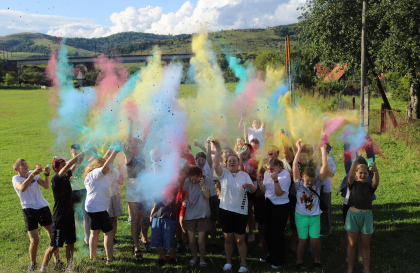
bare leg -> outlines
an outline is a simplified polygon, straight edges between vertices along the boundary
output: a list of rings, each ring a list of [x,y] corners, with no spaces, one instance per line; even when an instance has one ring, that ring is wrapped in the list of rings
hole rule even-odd
[[[164,249],[162,248],[157,248],[157,253],[158,251],[159,257],[160,259],[164,259],[166,258],[165,256],[166,254],[164,253],[166,253]]]
[[[363,259],[364,273],[369,273],[370,271],[369,266],[370,268],[370,244],[371,234],[365,234],[361,233],[360,239],[361,238],[362,255]]]
[[[198,256],[197,255],[197,248],[195,235],[195,231],[192,231],[188,230],[188,235],[189,243],[192,255],[194,260],[197,261]]]
[[[350,273],[354,272],[353,271],[353,266],[354,258],[358,240],[359,234],[359,232],[347,232],[349,241],[347,248],[347,256],[348,268],[347,272]]]
[[[104,234],[104,245],[108,261],[113,259],[113,241],[114,239],[113,232],[112,230]]]
[[[363,252],[361,238],[362,233],[359,232],[358,248],[358,257],[363,257]]]
[[[117,217],[111,217],[111,221],[113,226],[112,233],[113,238],[115,238],[115,236],[117,229]]]
[[[83,222],[85,238],[84,239],[85,244],[87,244],[89,243],[90,233],[90,219],[87,213],[83,213]]]
[[[246,259],[247,251],[247,247],[245,243],[245,236],[243,233],[242,235],[234,234],[235,239],[238,249],[239,254],[241,259],[241,266],[246,266]]]
[[[44,255],[43,263],[42,264],[43,266],[47,266],[51,258],[52,254],[59,251],[59,249],[60,248],[56,247],[49,246],[49,247],[46,251]]]
[[[52,228],[52,226],[50,225],[48,226],[44,226],[44,228],[47,233],[50,240],[51,240]],[[54,257],[54,261],[57,262],[59,261],[59,251],[58,247],[54,253],[53,252]]]
[[[67,264],[69,264],[73,262],[74,247],[74,243],[72,244],[66,244],[66,252]]]
[[[315,263],[321,263],[320,261],[321,249],[320,242],[319,238],[310,238],[310,242],[313,250],[314,252],[315,259]]]
[[[299,239],[296,252],[297,256],[296,264],[299,264],[303,262],[303,258],[304,252],[306,247],[307,239]]]
[[[232,264],[233,246],[234,238],[234,234],[232,233],[224,233],[225,244],[224,245],[226,254],[227,262],[227,263]]]
[[[97,259],[97,252],[96,254],[97,249],[97,245],[99,237],[100,230],[91,230],[91,233],[89,241],[90,259],[93,260],[93,259]]]
[[[38,229],[34,230],[32,230],[27,232],[30,240],[29,251],[31,263],[36,263],[37,249],[39,244],[39,240]],[[51,226],[50,227],[51,229]]]
[[[200,255],[200,262],[205,262],[205,258],[206,246],[205,242],[206,232],[198,232],[198,243]]]
[[[139,246],[140,228],[140,220],[139,203],[135,202],[128,202],[129,206],[129,210],[132,218],[131,227],[131,232],[134,245],[134,249],[135,251],[139,251],[140,250]]]

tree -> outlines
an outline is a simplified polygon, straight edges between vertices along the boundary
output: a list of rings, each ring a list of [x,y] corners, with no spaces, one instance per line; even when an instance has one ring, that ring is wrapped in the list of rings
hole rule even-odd
[[[409,114],[420,119],[419,87],[420,71],[419,67],[420,61],[420,35],[419,31],[420,19],[418,15],[420,8],[420,1],[402,0],[369,0],[368,5],[368,10],[366,14],[367,30],[367,40],[366,38],[368,71],[374,77],[384,101],[390,108],[380,81],[377,77],[380,73],[390,69],[396,69],[410,71],[410,83],[411,101],[409,105]],[[322,61],[346,63],[357,72],[360,67],[361,30],[362,28],[361,21],[362,0],[307,0],[306,4],[301,8],[303,12],[299,18],[300,36],[307,46],[313,57],[319,56]],[[400,74],[406,74],[402,70]]]
[[[311,88],[316,82],[316,74],[313,68],[318,61],[317,59],[313,59],[310,54],[306,48],[298,48],[297,50],[291,51],[291,67],[293,71],[292,76],[292,82],[299,86],[303,86],[307,88]]]
[[[284,61],[283,57],[281,57],[279,52],[276,52],[272,50],[270,50],[259,53],[255,59],[254,64],[254,65],[257,69],[265,71],[267,66],[269,64],[272,68],[276,68],[280,66],[280,65],[284,65]]]
[[[16,83],[17,75],[17,74],[13,72],[10,72],[6,74],[5,79],[5,83],[8,85],[12,85]]]

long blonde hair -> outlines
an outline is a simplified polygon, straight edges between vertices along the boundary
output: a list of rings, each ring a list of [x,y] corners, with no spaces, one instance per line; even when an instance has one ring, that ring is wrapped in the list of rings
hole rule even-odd
[[[98,158],[97,158],[87,166],[83,175],[84,178],[86,178],[89,173],[93,170],[101,167],[105,164],[106,160],[104,158],[100,157]]]

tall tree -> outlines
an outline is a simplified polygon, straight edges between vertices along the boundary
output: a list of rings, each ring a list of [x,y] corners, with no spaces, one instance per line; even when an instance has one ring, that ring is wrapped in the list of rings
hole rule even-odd
[[[420,1],[402,0],[369,0],[368,5],[368,11],[366,15],[367,25],[367,37],[366,42],[368,54],[367,59],[369,72],[376,76],[388,69],[410,70],[410,80],[411,100],[409,114],[420,119],[419,86],[420,73],[419,69],[420,57],[419,51],[420,35],[419,30],[420,26],[419,21]],[[337,62],[348,63],[350,68],[360,69],[361,22],[362,0],[308,0],[302,8],[302,13],[299,24],[301,28],[300,36],[309,49],[313,57],[319,56],[321,60],[328,62]],[[377,84],[385,103],[389,105],[379,79],[376,79]]]

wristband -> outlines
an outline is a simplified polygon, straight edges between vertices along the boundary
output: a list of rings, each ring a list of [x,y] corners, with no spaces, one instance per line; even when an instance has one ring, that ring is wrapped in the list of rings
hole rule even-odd
[[[261,188],[264,184],[263,182],[258,182],[258,184]]]
[[[30,175],[34,177],[37,176],[33,173],[35,172],[31,172],[31,174]]]
[[[50,174],[48,173],[44,173],[44,174],[47,178]]]
[[[274,180],[273,179],[274,183],[278,183],[280,181],[278,180],[276,181]]]

